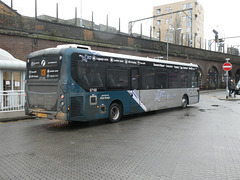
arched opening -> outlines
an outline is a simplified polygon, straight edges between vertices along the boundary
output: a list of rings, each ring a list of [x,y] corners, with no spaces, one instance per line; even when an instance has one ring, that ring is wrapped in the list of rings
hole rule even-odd
[[[207,76],[207,84],[209,89],[214,89],[218,88],[219,84],[219,75],[218,71],[216,67],[212,66],[209,70]]]
[[[235,77],[235,82],[238,82],[240,79],[240,70],[239,68],[236,72]]]

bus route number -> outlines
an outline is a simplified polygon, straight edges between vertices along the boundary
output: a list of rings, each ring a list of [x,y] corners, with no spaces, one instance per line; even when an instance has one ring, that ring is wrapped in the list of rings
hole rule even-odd
[[[46,76],[46,69],[41,69],[41,76]]]

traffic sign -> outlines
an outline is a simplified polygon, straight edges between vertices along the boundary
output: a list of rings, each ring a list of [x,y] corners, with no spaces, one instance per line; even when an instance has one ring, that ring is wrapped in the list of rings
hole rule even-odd
[[[230,71],[232,68],[232,64],[228,62],[227,62],[223,64],[223,70],[228,71]]]

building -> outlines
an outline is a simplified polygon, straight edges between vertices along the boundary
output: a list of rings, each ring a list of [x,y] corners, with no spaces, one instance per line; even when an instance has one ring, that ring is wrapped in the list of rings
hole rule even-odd
[[[84,19],[76,18],[71,19],[67,20],[62,19],[46,15],[41,15],[37,16],[37,19],[40,20],[48,21],[54,23],[59,23],[68,25],[81,27],[85,28],[92,29],[99,31],[105,31],[113,33],[117,33],[117,29],[114,27],[109,26],[101,24],[95,24],[95,22],[89,21]]]
[[[176,44],[187,46],[190,46],[198,48],[203,48],[204,40],[204,11],[202,5],[196,0],[188,0],[179,2],[153,7],[153,14],[154,18],[153,23],[153,37],[161,40],[159,41],[163,41]]]
[[[0,48],[0,112],[7,111],[19,110],[24,108],[25,97],[24,96],[24,84],[25,76],[26,62],[23,61],[15,58],[9,53],[6,51]]]
[[[239,49],[234,47],[228,47],[227,50],[227,54],[237,55],[238,57],[239,53]]]

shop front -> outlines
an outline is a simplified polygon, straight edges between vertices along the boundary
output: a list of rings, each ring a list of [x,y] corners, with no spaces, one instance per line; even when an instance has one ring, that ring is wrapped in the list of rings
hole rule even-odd
[[[0,49],[0,113],[4,111],[11,111],[20,110],[24,109],[24,103],[25,99],[24,94],[24,83],[25,75],[26,63],[13,57],[13,56],[6,51],[2,49]]]

